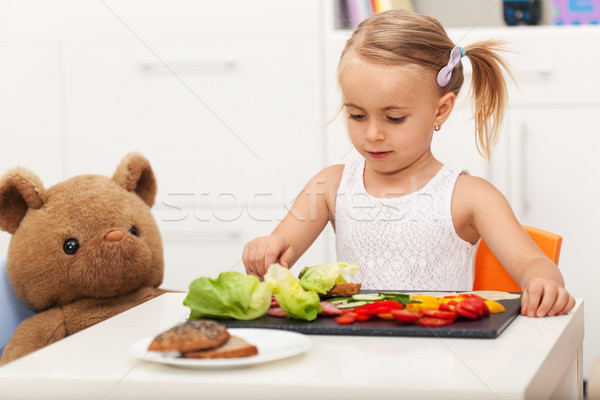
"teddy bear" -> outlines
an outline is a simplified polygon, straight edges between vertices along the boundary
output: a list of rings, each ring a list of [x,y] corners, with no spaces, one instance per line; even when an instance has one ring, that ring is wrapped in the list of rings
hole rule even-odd
[[[45,189],[40,179],[29,170],[19,167],[9,170],[0,180],[0,229],[12,234],[7,255],[6,266],[11,285],[19,298],[31,309],[39,312],[21,323],[11,337],[3,352],[0,364],[4,364],[66,337],[162,294],[167,290],[158,288],[162,283],[164,268],[162,241],[158,227],[150,209],[154,202],[157,190],[155,176],[148,160],[139,153],[130,153],[123,158],[111,178],[99,175],[79,175]]]

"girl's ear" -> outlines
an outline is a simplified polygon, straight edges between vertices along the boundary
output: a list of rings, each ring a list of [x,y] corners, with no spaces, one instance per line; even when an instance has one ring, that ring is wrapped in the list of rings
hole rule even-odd
[[[45,202],[45,190],[39,177],[32,172],[24,168],[18,167],[8,171],[0,180],[0,229],[5,231],[11,234],[15,233],[29,209],[38,209],[42,207]]]
[[[153,205],[157,191],[157,186],[155,176],[148,160],[142,155],[138,153],[128,153],[121,161],[114,174],[112,180],[127,190],[135,192],[150,208]]]
[[[436,113],[435,120],[442,124],[447,120],[454,106],[456,99],[456,93],[450,92],[441,97],[438,103],[437,111]]]

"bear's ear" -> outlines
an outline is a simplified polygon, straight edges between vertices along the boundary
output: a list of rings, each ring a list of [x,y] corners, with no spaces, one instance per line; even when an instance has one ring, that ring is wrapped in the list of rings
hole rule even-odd
[[[39,177],[32,172],[24,168],[18,167],[8,171],[0,180],[0,229],[12,234],[17,230],[21,222],[30,208],[35,209],[41,208],[45,202],[45,190]]]
[[[155,198],[157,191],[157,186],[154,174],[149,162],[145,157],[138,153],[128,153],[121,161],[112,178],[115,182],[129,191],[134,191],[150,208],[154,203]]]

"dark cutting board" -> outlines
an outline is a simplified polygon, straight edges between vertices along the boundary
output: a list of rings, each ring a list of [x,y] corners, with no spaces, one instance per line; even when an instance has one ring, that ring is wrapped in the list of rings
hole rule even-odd
[[[232,328],[263,328],[289,330],[306,334],[323,335],[351,335],[374,336],[404,336],[437,337],[484,338],[497,338],[520,312],[520,306],[521,298],[499,301],[506,309],[504,313],[492,314],[478,320],[470,320],[460,317],[452,324],[447,326],[431,328],[413,324],[403,324],[396,321],[385,320],[378,318],[363,322],[356,322],[346,325],[339,324],[334,321],[334,317],[328,316],[321,316],[312,321],[306,321],[287,318],[274,318],[266,315],[258,319],[246,321],[236,320],[219,320],[226,326]]]

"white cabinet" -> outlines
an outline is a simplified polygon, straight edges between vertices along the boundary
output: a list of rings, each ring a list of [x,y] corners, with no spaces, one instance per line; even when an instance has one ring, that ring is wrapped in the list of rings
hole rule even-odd
[[[17,110],[10,123],[12,127],[22,125],[20,136],[9,143],[25,152],[2,147],[3,163],[7,168],[19,162],[50,175],[56,163],[58,171],[45,183],[84,173],[112,174],[118,162],[129,151],[140,151],[149,158],[157,177],[159,190],[154,211],[164,239],[166,264],[165,287],[184,290],[194,277],[240,267],[243,244],[254,237],[270,233],[308,179],[323,167],[323,108],[322,100],[320,3],[316,0],[306,1],[253,0],[201,1],[132,0],[99,2],[66,0],[48,3],[37,0],[25,0],[17,3],[0,0],[0,31],[24,49],[23,43],[42,41],[48,45],[24,53],[6,54],[14,66],[3,65],[1,82],[10,88],[2,93],[2,110]],[[325,236],[297,264],[323,263]]]
[[[316,2],[285,3],[263,2],[232,2],[230,6],[163,8],[168,2],[161,2],[151,13],[135,14],[127,7],[121,11],[134,33],[124,30],[121,38],[68,40],[64,52],[68,175],[91,171],[111,171],[115,163],[128,151],[139,150],[150,159],[159,183],[156,215],[163,235],[166,262],[165,287],[184,290],[194,277],[214,274],[233,268],[243,270],[241,259],[243,244],[254,237],[270,233],[287,207],[311,176],[322,168],[322,104],[320,100],[320,41]],[[188,24],[189,30],[183,34],[180,27],[174,27],[182,37],[166,32],[164,26],[152,27],[154,21]],[[321,263],[324,251],[315,246],[302,261],[312,258]],[[183,14],[188,11],[198,17],[198,24],[190,24],[194,16]],[[183,219],[168,217],[174,212],[188,216]],[[251,212],[265,215],[256,220]]]
[[[2,140],[0,147],[0,174],[18,165],[25,167],[36,173],[47,187],[62,179],[64,170],[64,138],[62,133],[60,76],[60,50],[59,46],[43,42],[24,43],[0,42],[0,117],[0,136]],[[10,235],[0,231],[0,258],[4,258],[7,252]]]

